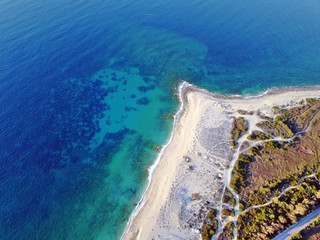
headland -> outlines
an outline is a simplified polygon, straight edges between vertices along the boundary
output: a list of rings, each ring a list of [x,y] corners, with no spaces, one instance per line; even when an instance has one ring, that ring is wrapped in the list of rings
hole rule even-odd
[[[226,96],[212,93],[183,82],[179,91],[181,103],[181,108],[175,116],[174,128],[169,142],[162,150],[152,170],[147,189],[129,221],[122,239],[200,239],[209,239],[213,237],[218,239],[235,239],[239,231],[247,231],[241,220],[244,216],[254,210],[268,206],[285,194],[296,188],[304,180],[316,179],[317,176],[311,166],[318,166],[318,159],[312,159],[317,149],[309,149],[304,146],[294,145],[299,154],[306,155],[310,169],[299,176],[295,185],[282,184],[270,187],[267,199],[252,199],[268,181],[272,182],[276,177],[268,173],[268,166],[272,170],[280,163],[272,162],[273,155],[269,155],[272,165],[259,164],[264,158],[259,158],[266,150],[264,144],[279,143],[292,143],[298,135],[308,131],[312,127],[318,124],[313,122],[315,116],[319,117],[319,109],[310,102],[320,98],[320,87],[308,88],[296,88],[274,89],[258,96]],[[296,118],[305,111],[312,110],[308,119],[295,129],[285,124],[285,120],[281,119],[283,114],[294,114],[291,109],[300,108],[300,112],[290,116]],[[295,171],[281,169],[290,175],[300,171],[306,164],[298,164]],[[270,229],[271,236],[276,235],[278,230]],[[276,191],[270,191],[271,187],[278,187]],[[281,151],[291,146],[284,146]],[[249,155],[251,159],[243,159]],[[305,214],[312,211],[311,207]],[[299,142],[305,142],[302,137]],[[260,226],[255,226],[258,232]]]

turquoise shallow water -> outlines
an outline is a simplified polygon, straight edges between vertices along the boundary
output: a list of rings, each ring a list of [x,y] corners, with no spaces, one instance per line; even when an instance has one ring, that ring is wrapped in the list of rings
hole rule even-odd
[[[5,0],[0,3],[0,181],[0,239],[115,239],[119,238],[132,211],[139,200],[147,181],[147,170],[158,154],[154,146],[165,144],[172,129],[172,115],[178,110],[177,85],[183,80],[219,93],[232,94],[257,94],[271,87],[298,86],[320,84],[320,4],[317,0],[253,1],[205,1],[195,0],[155,1],[149,2],[144,0],[132,1],[75,1],[71,0],[43,1],[38,0],[14,1]]]

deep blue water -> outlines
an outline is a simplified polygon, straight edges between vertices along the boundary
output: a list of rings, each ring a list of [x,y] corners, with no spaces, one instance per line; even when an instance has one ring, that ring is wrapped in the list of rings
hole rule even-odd
[[[271,87],[284,86],[298,86],[320,84],[320,2],[315,0],[251,1],[156,0],[152,2],[144,0],[103,1],[39,0],[1,0],[0,8],[0,239],[117,239],[121,234],[128,218],[140,196],[146,182],[147,170],[157,154],[153,146],[165,144],[172,126],[172,120],[169,116],[177,110],[178,101],[174,95],[176,86],[182,79],[217,92],[232,94],[258,93]]]

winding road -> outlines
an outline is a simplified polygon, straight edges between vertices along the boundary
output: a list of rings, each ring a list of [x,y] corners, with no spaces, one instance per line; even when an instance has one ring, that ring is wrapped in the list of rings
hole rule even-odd
[[[230,185],[230,183],[232,176],[232,172],[240,154],[255,146],[260,145],[266,142],[272,141],[283,142],[291,142],[295,137],[308,131],[310,126],[310,121],[305,129],[301,131],[296,132],[292,137],[286,139],[276,136],[271,136],[271,139],[259,140],[252,140],[250,146],[244,149],[241,149],[242,144],[246,141],[248,141],[248,137],[256,128],[256,122],[251,119],[246,119],[248,124],[248,129],[246,133],[238,139],[238,147],[236,148],[231,161],[229,164],[228,168],[224,175],[224,183],[225,187],[222,192],[221,203],[219,210],[217,218],[219,222],[218,228],[216,233],[212,239],[217,239],[220,234],[228,221],[232,221],[234,225],[233,230],[233,236],[232,240],[237,240],[237,221],[238,217],[253,208],[258,208],[266,206],[272,203],[274,200],[279,198],[288,191],[297,187],[301,185],[301,181],[306,178],[314,178],[316,174],[313,174],[301,177],[297,185],[288,187],[282,190],[282,192],[277,196],[270,198],[269,201],[263,204],[259,205],[252,206],[242,211],[239,210],[239,198],[238,194],[234,191]],[[313,212],[296,223],[280,234],[273,239],[277,240],[281,240],[286,239],[291,236],[305,228],[308,224],[317,218],[320,214],[320,207]],[[230,217],[223,221],[222,220],[223,199],[224,193],[227,188],[230,191],[234,198],[236,202],[233,208],[235,213],[234,217]],[[264,132],[261,128],[258,127],[258,130]],[[253,115],[252,117],[257,117],[257,115]]]

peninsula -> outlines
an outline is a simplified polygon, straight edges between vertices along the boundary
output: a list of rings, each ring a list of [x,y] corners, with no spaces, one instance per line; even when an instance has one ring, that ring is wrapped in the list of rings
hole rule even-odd
[[[180,88],[181,109],[175,116],[174,128],[170,141],[162,150],[145,193],[131,217],[122,239],[128,240],[139,239],[219,239],[270,239],[275,237],[286,229],[317,209],[320,205],[319,163],[320,145],[320,88],[293,88],[273,90],[259,96],[226,96],[212,93],[185,83]]]

